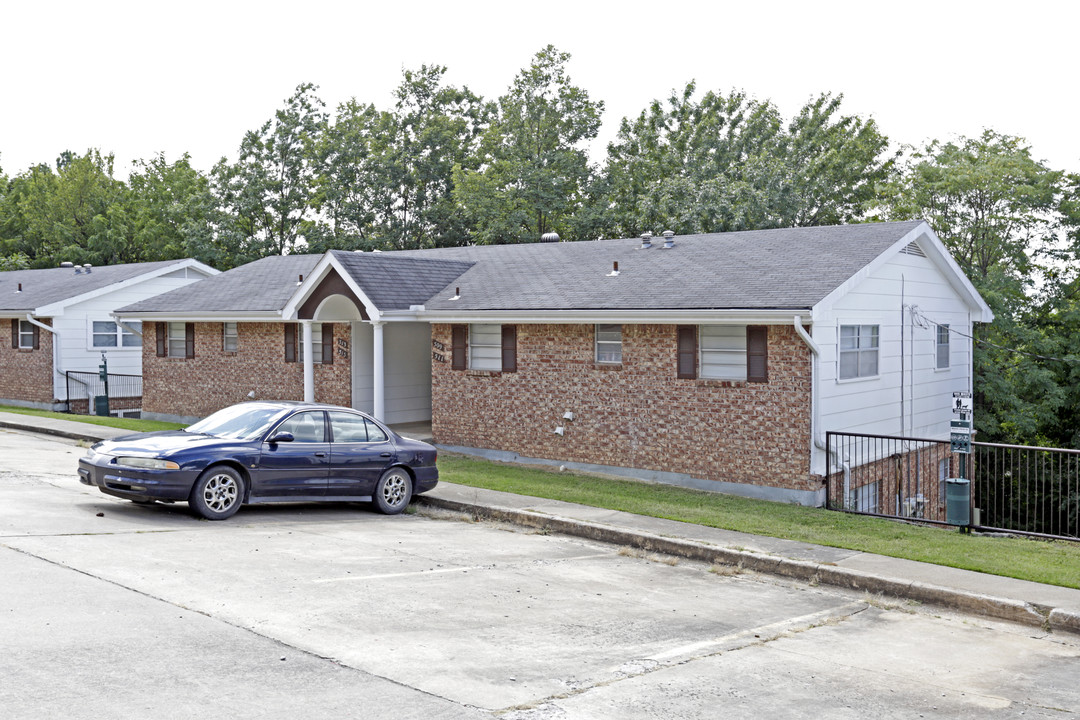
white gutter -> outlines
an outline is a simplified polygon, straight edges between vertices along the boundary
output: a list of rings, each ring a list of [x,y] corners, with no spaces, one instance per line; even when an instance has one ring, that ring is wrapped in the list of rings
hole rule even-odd
[[[811,369],[811,431],[812,443],[811,454],[814,446],[822,451],[826,450],[826,444],[824,438],[819,432],[820,424],[819,377],[819,366],[820,348],[810,335],[806,331],[802,325],[800,316],[795,316],[793,320],[796,332],[809,348],[812,354]]]
[[[633,324],[730,324],[734,325],[786,323],[794,313],[796,318],[807,320],[811,318],[811,310],[797,309],[776,309],[758,310],[736,309],[713,309],[601,310],[467,310],[453,311],[441,310],[391,311],[383,312],[378,320],[389,322],[398,321],[423,321],[433,323],[554,324],[583,324],[606,323]]]
[[[64,374],[60,366],[61,348],[60,337],[58,330],[35,319],[29,312],[26,316],[26,320],[33,325],[46,330],[53,334],[54,338],[53,345],[54,392],[55,396],[56,385],[56,377]]]

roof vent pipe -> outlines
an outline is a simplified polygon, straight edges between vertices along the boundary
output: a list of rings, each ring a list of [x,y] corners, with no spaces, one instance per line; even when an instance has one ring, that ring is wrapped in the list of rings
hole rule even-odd
[[[86,274],[90,274],[92,266],[91,264],[87,263],[83,265],[83,272]]]
[[[18,283],[16,293],[21,293],[22,291],[22,283]]]
[[[640,235],[642,242],[640,249],[650,249],[652,246],[651,241],[653,236],[651,232],[647,232]]]
[[[618,265],[618,261],[613,261],[613,270],[606,276],[611,277],[617,277],[620,273]]]
[[[456,300],[460,299],[460,287],[456,287],[454,296],[449,299],[451,300]]]
[[[297,286],[299,286],[303,284],[304,278],[303,274],[299,274],[298,277]]]
[[[674,245],[674,237],[675,233],[670,230],[666,230],[662,233],[664,238],[664,249],[671,249]]]

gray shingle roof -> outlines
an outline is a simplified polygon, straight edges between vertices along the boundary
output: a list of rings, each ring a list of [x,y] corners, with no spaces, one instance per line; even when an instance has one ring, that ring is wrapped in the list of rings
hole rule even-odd
[[[412,305],[422,304],[473,266],[473,262],[430,257],[406,257],[391,253],[360,253],[335,250],[330,252],[380,310],[406,310]]]
[[[466,247],[384,253],[389,256],[471,261],[476,264],[425,303],[427,310],[578,310],[691,309],[809,309],[923,222],[922,221],[766,230],[675,237],[675,247],[664,250],[661,238],[654,239],[652,249],[640,250],[640,239]],[[607,276],[618,261],[619,276]],[[461,290],[460,300],[450,300],[458,286]]]
[[[299,275],[307,276],[323,255],[289,255],[284,256],[269,256],[175,290],[120,308],[121,313],[148,312],[174,312],[183,313],[280,311],[296,289]]]
[[[23,270],[0,272],[0,312],[11,313],[26,313],[53,303],[62,301],[132,279],[149,272],[180,263],[176,260],[93,267],[90,273],[81,272],[76,274],[74,268],[58,268]],[[16,292],[21,283],[23,292]]]
[[[649,250],[640,250],[640,239],[465,247],[376,253],[330,251],[335,259],[380,310],[404,310],[423,303],[428,311],[688,310],[693,309],[805,309],[813,306],[923,222],[922,221],[766,230],[675,237],[675,247],[665,250],[659,237]],[[271,256],[156,297],[122,308],[121,312],[211,313],[281,311],[296,289],[298,275],[309,275],[323,255]],[[608,277],[617,261],[620,275]],[[460,287],[461,298],[450,299]]]

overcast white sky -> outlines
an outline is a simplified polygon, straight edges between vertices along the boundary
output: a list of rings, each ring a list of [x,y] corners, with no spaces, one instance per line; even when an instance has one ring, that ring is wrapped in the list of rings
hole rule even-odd
[[[874,117],[893,142],[918,144],[928,139],[979,134],[986,127],[1027,138],[1036,157],[1061,170],[1080,171],[1076,28],[1080,26],[1080,4],[1070,0],[874,3],[866,0],[803,2],[597,2],[557,0],[526,2],[433,1],[381,2],[190,0],[176,3],[118,0],[9,2],[0,29],[4,61],[0,80],[0,166],[11,176],[39,162],[52,162],[62,150],[114,152],[120,176],[125,175],[131,161],[163,151],[170,160],[189,151],[196,167],[207,170],[223,155],[233,157],[244,132],[266,122],[300,82],[314,82],[330,109],[351,97],[388,109],[402,70],[425,63],[448,65],[447,79],[494,100],[539,49],[549,43],[572,54],[569,70],[572,80],[606,105],[600,148],[613,137],[621,117],[638,114],[651,101],[696,78],[699,89],[742,89],[761,99],[772,98],[787,117],[812,96],[825,90],[845,94],[844,111]]]

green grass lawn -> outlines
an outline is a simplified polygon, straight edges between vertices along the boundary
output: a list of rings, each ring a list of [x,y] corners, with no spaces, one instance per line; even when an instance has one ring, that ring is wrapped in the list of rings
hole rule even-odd
[[[629,480],[559,472],[535,467],[493,462],[444,452],[439,455],[440,478],[447,482],[569,502],[749,533],[866,552],[1080,589],[1080,543],[961,534],[958,530],[914,525],[882,519]],[[182,428],[182,424],[133,419],[103,418],[0,406],[1,411],[60,418],[138,431]]]
[[[183,424],[130,418],[103,417],[87,415],[79,415],[9,406],[0,406],[0,411],[13,413],[75,421],[139,432],[178,429],[188,426]]]

